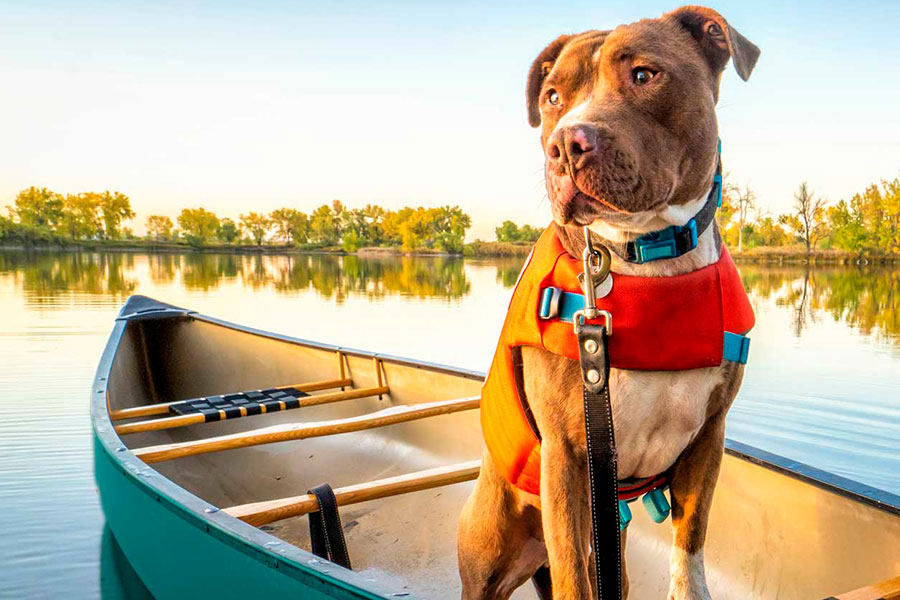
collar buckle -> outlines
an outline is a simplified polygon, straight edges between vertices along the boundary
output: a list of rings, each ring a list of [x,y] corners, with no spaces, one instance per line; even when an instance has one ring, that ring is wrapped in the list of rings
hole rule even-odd
[[[643,235],[629,244],[629,250],[633,250],[627,258],[631,261],[639,263],[644,263],[658,260],[678,257],[696,248],[698,243],[698,232],[696,219],[692,218],[685,226],[671,226],[663,230]]]

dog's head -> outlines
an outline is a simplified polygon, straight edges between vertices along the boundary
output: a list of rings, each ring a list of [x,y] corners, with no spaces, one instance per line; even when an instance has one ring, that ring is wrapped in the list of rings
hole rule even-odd
[[[715,171],[718,133],[715,109],[721,76],[730,58],[742,79],[747,80],[759,56],[759,49],[728,24],[720,14],[705,7],[686,6],[653,20],[644,20],[609,31],[592,31],[559,37],[547,46],[533,62],[527,80],[527,106],[530,125],[541,126],[547,188],[555,221],[562,226],[604,225],[625,232],[649,231],[688,220],[702,205],[710,189]]]

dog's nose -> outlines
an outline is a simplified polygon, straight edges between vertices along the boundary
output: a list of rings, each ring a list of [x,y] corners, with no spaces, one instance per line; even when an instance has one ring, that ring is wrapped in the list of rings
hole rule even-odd
[[[580,169],[595,152],[597,145],[598,133],[595,128],[585,125],[577,125],[558,129],[552,133],[547,142],[546,153],[549,160],[555,167],[562,167],[568,164],[573,171]]]

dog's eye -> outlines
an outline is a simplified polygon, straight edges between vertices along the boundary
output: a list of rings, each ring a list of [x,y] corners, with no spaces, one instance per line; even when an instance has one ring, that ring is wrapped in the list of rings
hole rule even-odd
[[[555,106],[559,104],[560,100],[559,95],[557,91],[552,89],[547,92],[547,99],[550,104]]]
[[[632,76],[633,80],[636,85],[644,85],[650,82],[656,74],[652,71],[646,68],[635,68],[632,72]]]

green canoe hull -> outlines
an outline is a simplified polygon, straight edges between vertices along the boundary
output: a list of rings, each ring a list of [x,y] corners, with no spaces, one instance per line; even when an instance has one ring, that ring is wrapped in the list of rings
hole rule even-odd
[[[121,317],[116,323],[97,371],[92,396],[92,412],[95,478],[107,524],[130,564],[156,600],[191,598],[214,598],[218,600],[255,598],[278,599],[372,599],[410,596],[402,591],[394,593],[353,572],[320,560],[312,554],[220,512],[213,506],[171,482],[146,465],[125,448],[109,420],[106,404],[106,384],[127,320]]]

